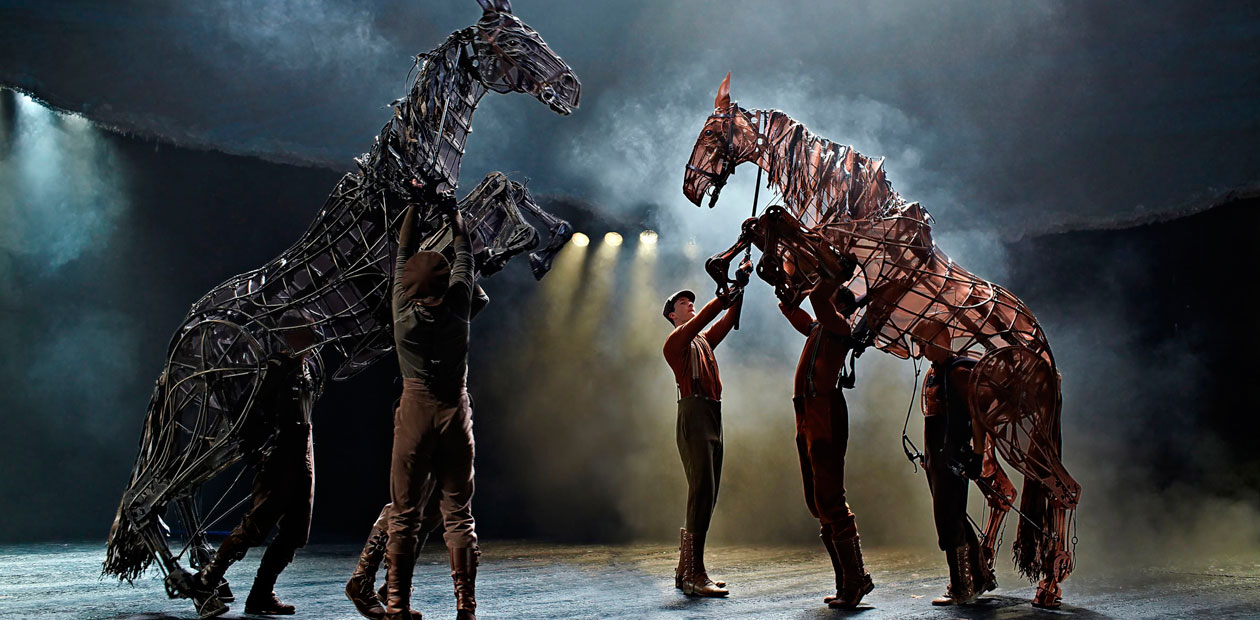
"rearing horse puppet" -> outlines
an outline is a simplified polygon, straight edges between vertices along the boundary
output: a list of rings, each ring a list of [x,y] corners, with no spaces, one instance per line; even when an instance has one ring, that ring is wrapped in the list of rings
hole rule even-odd
[[[730,261],[753,244],[763,251],[756,271],[789,303],[803,299],[824,277],[844,281],[857,295],[866,294],[866,305],[854,319],[876,348],[902,358],[922,358],[925,347],[948,342],[952,354],[974,357],[969,403],[977,452],[984,451],[983,468],[975,479],[991,509],[981,546],[991,569],[1004,518],[1017,494],[994,456],[994,449],[1025,478],[1014,557],[1019,571],[1031,580],[1040,579],[1034,603],[1043,607],[1059,607],[1062,581],[1071,573],[1074,560],[1074,513],[1081,489],[1061,464],[1061,378],[1043,330],[1027,307],[1006,289],[975,276],[952,261],[931,239],[932,218],[919,204],[905,201],[885,178],[882,162],[816,135],[781,111],[743,108],[729,98],[730,74],[720,85],[714,107],[694,147],[685,174],[683,192],[697,207],[707,194],[712,208],[729,176],[740,163],[752,162],[768,175],[768,185],[778,191],[787,209],[775,206],[745,222],[738,244],[705,263],[722,292],[733,282],[727,275]],[[948,334],[922,336],[926,328]]]
[[[171,340],[164,369],[155,386],[132,475],[111,530],[103,573],[131,581],[157,559],[170,597],[193,597],[203,619],[227,611],[216,595],[198,590],[179,561],[186,550],[194,569],[210,559],[204,531],[231,509],[220,499],[203,519],[197,499],[198,488],[253,455],[266,454],[271,448],[277,420],[257,402],[270,359],[329,348],[341,362],[332,378],[345,379],[387,355],[393,344],[389,292],[401,220],[409,205],[423,205],[416,229],[424,248],[441,251],[452,239],[446,213],[458,207],[467,221],[478,270],[484,276],[500,270],[509,259],[536,246],[540,236],[521,214],[527,212],[550,228],[550,243],[529,258],[535,276],[541,279],[572,232],[570,225],[538,208],[524,186],[494,172],[458,205],[454,196],[472,114],[487,91],[528,93],[559,114],[567,115],[579,104],[580,84],[570,67],[533,30],[512,14],[508,0],[477,0],[484,12],[477,24],[451,34],[443,44],[419,57],[407,96],[394,102],[391,116],[368,154],[356,160],[359,170],[342,177],[304,236],[264,267],[230,278],[197,301]],[[188,541],[182,550],[172,553],[161,517],[172,502],[177,505]],[[314,344],[301,352],[286,351],[286,333],[294,328],[314,332]]]

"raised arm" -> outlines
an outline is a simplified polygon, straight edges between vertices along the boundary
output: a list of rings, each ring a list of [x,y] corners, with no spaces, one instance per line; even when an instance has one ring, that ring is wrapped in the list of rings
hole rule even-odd
[[[794,328],[803,335],[808,336],[814,319],[804,310],[798,306],[793,307],[780,302],[778,305],[780,310]]]
[[[488,304],[490,300],[488,296],[482,288],[479,283],[475,283],[472,298],[470,313],[470,320],[476,317]]]
[[[411,204],[403,215],[403,222],[400,233],[398,249],[395,262],[392,292],[393,311],[396,318],[400,309],[405,308],[409,300],[404,298],[404,293],[401,275],[407,261],[413,255],[418,242],[414,237],[414,231],[416,219],[417,205]]]
[[[664,345],[665,357],[670,358],[683,354],[694,338],[699,335],[700,331],[712,321],[722,309],[722,302],[716,298],[709,302],[694,316],[684,324],[676,327],[667,338]]]
[[[734,293],[736,297],[721,318],[709,329],[703,333],[711,348],[715,349],[729,333],[735,324],[737,324],[742,309],[743,297],[743,292],[741,288],[737,293]]]
[[[466,319],[470,317],[472,296],[475,285],[474,278],[474,260],[468,233],[461,214],[457,210],[452,218],[452,229],[454,233],[453,247],[455,255],[450,274],[450,283],[445,296],[444,305],[448,304],[451,311]]]

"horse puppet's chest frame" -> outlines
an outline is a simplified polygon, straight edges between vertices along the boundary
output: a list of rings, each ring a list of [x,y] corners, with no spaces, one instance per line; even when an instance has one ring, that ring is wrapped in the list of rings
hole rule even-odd
[[[881,161],[871,161],[848,147],[827,143],[802,157],[796,146],[806,131],[798,124],[774,138],[762,134],[762,118],[781,119],[783,114],[755,112],[758,145],[744,158],[768,170],[771,182],[784,197],[786,207],[770,206],[762,215],[746,220],[735,245],[705,262],[721,294],[735,282],[728,275],[731,262],[750,245],[763,250],[756,271],[787,303],[798,303],[824,278],[842,281],[866,300],[854,319],[877,348],[902,358],[921,355],[910,334],[924,319],[942,322],[949,328],[950,352],[979,358],[969,390],[972,419],[984,432],[985,474],[977,481],[991,510],[983,541],[988,561],[992,563],[1005,514],[1013,507],[1016,492],[993,456],[994,449],[1027,479],[1016,550],[1017,562],[1027,577],[1042,577],[1037,600],[1053,606],[1062,592],[1058,585],[1072,570],[1072,515],[1079,500],[1080,487],[1061,464],[1060,377],[1044,332],[1031,311],[1007,289],[979,278],[952,261],[931,239],[932,217],[916,203],[904,202],[884,179]],[[860,219],[849,216],[854,211],[873,214]],[[729,144],[725,152],[740,150]]]

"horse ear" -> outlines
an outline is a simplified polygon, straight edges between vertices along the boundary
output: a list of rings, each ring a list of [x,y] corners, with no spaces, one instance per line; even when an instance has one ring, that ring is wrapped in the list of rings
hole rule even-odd
[[[730,106],[730,99],[729,95],[730,85],[730,74],[729,71],[720,86],[715,99],[715,109],[724,110]]]
[[[477,2],[481,7],[485,13],[492,13],[497,11],[494,0],[477,0]]]
[[[512,10],[511,5],[509,0],[495,0],[495,4],[497,5],[498,11],[502,13],[511,14]]]

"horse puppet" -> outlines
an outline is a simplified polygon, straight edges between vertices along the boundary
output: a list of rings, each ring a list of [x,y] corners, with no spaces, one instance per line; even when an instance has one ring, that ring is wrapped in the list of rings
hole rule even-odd
[[[1030,580],[1040,579],[1033,604],[1053,608],[1061,605],[1061,583],[1071,572],[1074,561],[1074,515],[1081,489],[1061,463],[1061,379],[1045,334],[1030,309],[1003,287],[983,280],[954,263],[932,240],[932,217],[917,203],[904,201],[886,178],[882,161],[816,135],[782,111],[743,108],[729,98],[730,74],[719,87],[713,114],[709,116],[695,144],[684,177],[683,194],[698,207],[707,194],[713,208],[728,177],[739,164],[753,162],[785,203],[745,222],[737,245],[709,260],[706,267],[723,292],[733,281],[726,275],[731,261],[752,244],[763,250],[756,272],[789,301],[800,300],[824,277],[843,281],[867,303],[854,318],[876,348],[902,358],[922,358],[924,346],[941,346],[911,336],[934,322],[945,326],[952,353],[978,359],[972,373],[970,413],[985,455],[981,474],[975,479],[991,509],[981,545],[991,568],[1004,518],[1014,504],[1016,490],[997,462],[993,449],[1025,477],[1014,555],[1018,570]]]
[[[579,105],[580,83],[569,66],[528,26],[513,15],[507,0],[478,0],[484,13],[476,25],[454,32],[436,49],[418,56],[407,95],[392,104],[392,115],[369,152],[356,160],[358,171],[343,176],[304,235],[294,245],[261,268],[228,279],[197,301],[174,334],[148,409],[136,462],[110,532],[102,573],[133,581],[156,559],[170,597],[193,597],[203,618],[226,610],[214,594],[197,591],[179,560],[187,550],[194,569],[210,557],[203,533],[221,514],[199,515],[198,488],[242,461],[247,453],[266,453],[274,436],[274,424],[255,402],[270,357],[284,354],[286,326],[280,317],[298,315],[316,337],[309,350],[331,350],[342,361],[331,377],[344,380],[385,356],[393,348],[389,293],[401,220],[409,205],[423,205],[417,230],[426,248],[442,250],[452,237],[443,213],[459,207],[468,225],[479,272],[486,276],[538,243],[538,234],[522,215],[523,210],[549,227],[550,241],[544,249],[529,256],[534,275],[541,279],[572,232],[570,225],[540,209],[524,186],[494,172],[459,204],[455,200],[460,164],[475,107],[487,91],[527,93],[563,116]],[[171,502],[177,503],[189,542],[177,553],[168,548],[162,516]],[[222,497],[208,512],[215,513],[223,503]]]

